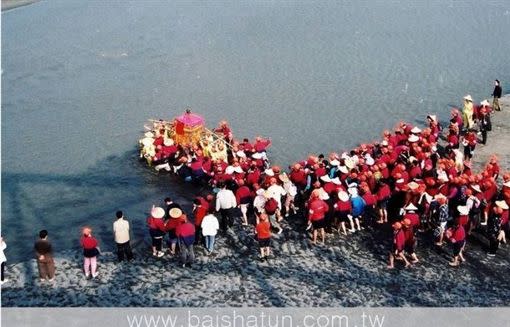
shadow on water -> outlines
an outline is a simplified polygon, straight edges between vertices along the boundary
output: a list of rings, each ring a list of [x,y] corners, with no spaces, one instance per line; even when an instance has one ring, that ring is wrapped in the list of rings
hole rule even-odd
[[[116,210],[122,209],[127,217],[133,222],[132,229],[135,238],[145,238],[145,218],[152,204],[161,205],[164,197],[169,195],[189,209],[191,197],[201,191],[167,174],[159,174],[138,160],[137,151],[131,151],[119,156],[111,156],[101,161],[83,173],[72,175],[64,174],[16,173],[2,172],[2,232],[9,246],[7,254],[10,262],[15,262],[33,257],[31,240],[35,240],[39,230],[47,229],[56,250],[79,248],[80,227],[87,225],[93,227],[95,235],[107,250],[112,238],[112,226]]]

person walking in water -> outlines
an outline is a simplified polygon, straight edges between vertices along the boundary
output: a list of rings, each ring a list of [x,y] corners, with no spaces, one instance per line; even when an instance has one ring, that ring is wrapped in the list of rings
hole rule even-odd
[[[500,81],[497,78],[494,82],[494,84],[495,86],[492,94],[493,98],[493,109],[497,111],[501,111],[499,100],[501,98],[502,94],[502,89]]]

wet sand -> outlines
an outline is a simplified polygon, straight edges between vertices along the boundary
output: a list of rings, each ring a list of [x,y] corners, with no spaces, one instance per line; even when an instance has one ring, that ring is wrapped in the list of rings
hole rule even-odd
[[[448,245],[442,248],[434,247],[429,236],[420,234],[417,254],[422,261],[407,270],[398,265],[393,271],[386,268],[387,253],[391,242],[391,231],[389,226],[365,230],[345,237],[332,233],[327,235],[326,245],[312,246],[305,235],[304,228],[299,217],[289,217],[284,224],[284,234],[274,236],[273,244],[274,256],[267,262],[259,262],[257,258],[258,250],[252,229],[236,225],[233,231],[219,238],[216,247],[217,253],[207,257],[201,247],[196,249],[197,261],[192,269],[180,267],[178,258],[166,256],[158,260],[150,256],[148,240],[134,240],[136,259],[130,263],[117,263],[115,253],[105,252],[99,258],[99,278],[87,281],[82,272],[82,251],[57,252],[56,256],[57,276],[53,283],[38,281],[35,260],[8,265],[6,271],[9,282],[2,287],[2,306],[177,306],[209,307],[220,306],[275,306],[279,307],[334,306],[510,306],[510,283],[507,274],[510,268],[510,245],[502,245],[495,259],[486,257],[488,242],[482,233],[476,233],[468,239],[465,256],[468,261],[456,269],[448,266],[452,250]],[[475,159],[477,166],[485,164],[487,158],[494,153],[500,156],[503,172],[510,168],[510,134],[510,96],[502,98],[503,111],[492,115],[493,131],[489,134],[488,145],[478,147]]]
[[[2,0],[1,3],[1,11],[4,11],[20,7],[32,4],[37,2],[40,0]]]

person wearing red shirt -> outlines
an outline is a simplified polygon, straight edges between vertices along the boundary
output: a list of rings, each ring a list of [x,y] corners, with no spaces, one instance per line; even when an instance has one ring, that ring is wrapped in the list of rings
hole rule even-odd
[[[254,148],[255,152],[261,153],[266,151],[266,150],[271,144],[271,140],[267,139],[264,139],[260,137],[256,137],[256,142],[255,140]]]
[[[350,202],[349,195],[344,191],[340,191],[338,194],[338,201],[334,205],[334,215],[339,232],[341,227],[343,234],[347,236],[346,227],[345,223],[350,222],[351,224],[351,229],[354,229],[354,225],[352,221],[352,217],[351,213],[352,209],[351,200]],[[351,219],[348,217],[351,216]]]
[[[202,240],[202,235],[201,226],[203,218],[207,215],[209,209],[209,205],[207,201],[202,197],[197,197],[193,202],[193,210],[195,229],[196,230],[195,235],[195,244],[200,244]]]
[[[457,220],[453,228],[447,230],[446,237],[449,239],[453,246],[453,261],[448,263],[452,266],[458,266],[460,263],[465,261],[465,258],[463,256],[463,251],[465,243],[465,231],[463,227],[459,224],[459,220]]]
[[[177,208],[174,208],[169,211],[169,218],[165,224],[164,229],[168,232],[170,248],[170,254],[174,255],[176,252],[176,247],[178,240],[178,238],[176,234],[176,230],[178,226],[185,222],[185,216],[181,209]]]
[[[259,245],[260,251],[260,261],[266,260],[270,254],[271,232],[271,227],[268,218],[267,214],[261,213],[259,218],[259,222],[256,226],[255,231]]]
[[[414,229],[414,228],[418,228],[420,224],[420,218],[418,214],[415,211],[419,209],[412,203],[411,203],[403,209],[406,211],[403,218],[405,219],[409,219],[410,223],[410,227]]]
[[[313,236],[312,243],[316,245],[317,234],[320,230],[322,243],[324,243],[325,239],[325,216],[329,209],[328,204],[324,201],[319,198],[320,195],[318,190],[313,190],[311,197],[311,201],[309,205],[309,215],[308,219],[311,223],[313,228]]]
[[[248,221],[247,214],[249,205],[253,200],[251,191],[248,186],[244,185],[245,184],[243,179],[239,179],[238,182],[239,187],[236,191],[236,194],[235,192],[237,202],[242,214],[243,225],[248,225]]]
[[[80,243],[83,248],[84,260],[84,272],[87,279],[91,274],[93,279],[98,276],[97,269],[97,255],[99,255],[98,245],[98,241],[92,236],[92,229],[89,227],[84,227],[82,231],[82,235]]]
[[[298,190],[302,190],[306,187],[307,183],[307,177],[306,173],[300,164],[295,164],[293,167],[291,172],[289,176],[290,180],[295,184],[298,189]]]
[[[185,217],[183,222],[176,229],[176,236],[178,237],[179,247],[181,258],[181,262],[183,267],[191,267],[194,261],[195,256],[193,247],[195,240],[195,226],[190,222]]]
[[[379,219],[376,223],[385,223],[388,221],[387,218],[387,205],[390,198],[391,192],[391,191],[388,185],[384,182],[380,180],[379,183],[376,195],[377,195],[378,202],[377,205],[379,209]]]
[[[405,239],[404,249],[407,254],[411,256],[412,260],[411,259],[411,263],[418,263],[419,261],[415,252],[416,242],[416,241],[413,228],[410,220],[406,218],[402,222]]]
[[[160,207],[153,207],[151,211],[151,216],[148,217],[146,222],[149,228],[149,232],[152,240],[152,246],[153,256],[163,257],[164,253],[162,251],[162,241],[166,230],[163,218],[165,215],[165,210]]]
[[[393,245],[389,255],[389,263],[387,267],[389,269],[394,269],[394,261],[396,257],[401,258],[405,263],[405,267],[409,267],[410,263],[407,259],[404,254],[405,239],[405,235],[402,229],[402,225],[400,222],[396,222],[392,225],[394,232],[393,241]]]
[[[376,207],[377,201],[378,199],[376,195],[371,193],[370,189],[368,187],[364,188],[364,193],[362,197],[365,202],[365,210],[363,215],[365,220],[365,224],[372,226],[376,220],[377,213],[376,211]]]

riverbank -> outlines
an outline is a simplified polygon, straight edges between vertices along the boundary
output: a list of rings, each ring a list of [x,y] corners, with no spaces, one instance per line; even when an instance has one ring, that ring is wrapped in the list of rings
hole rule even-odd
[[[39,0],[2,0],[1,3],[1,11],[5,11],[16,8],[29,5],[41,1]]]
[[[7,266],[6,271],[10,281],[2,286],[2,306],[187,306],[202,307],[225,306],[445,306],[506,306],[510,305],[509,281],[505,273],[510,269],[510,245],[503,245],[494,259],[486,257],[487,239],[480,233],[475,233],[468,240],[466,254],[467,262],[455,269],[448,266],[451,255],[451,247],[435,248],[429,236],[420,235],[417,253],[421,262],[408,269],[399,268],[392,270],[386,269],[387,252],[391,245],[391,228],[387,226],[370,229],[344,237],[329,233],[325,246],[312,246],[303,231],[304,226],[291,216],[284,224],[285,230],[281,235],[275,235],[273,243],[274,255],[267,263],[257,261],[257,246],[252,229],[237,225],[232,232],[219,238],[215,255],[206,256],[202,248],[197,248],[197,261],[192,269],[179,267],[178,258],[167,256],[157,260],[150,255],[148,239],[135,242],[136,259],[129,263],[117,263],[113,252],[102,253],[99,260],[99,278],[87,281],[82,274],[82,256],[80,251],[57,252],[56,257],[57,275],[54,282],[38,282],[35,260]],[[492,115],[493,128],[486,146],[478,146],[474,158],[477,169],[485,164],[491,154],[498,154],[503,172],[510,168],[510,96],[501,99],[503,111]]]

